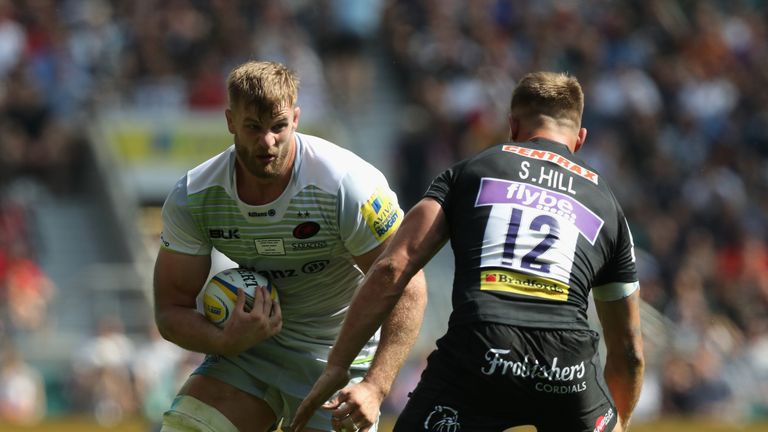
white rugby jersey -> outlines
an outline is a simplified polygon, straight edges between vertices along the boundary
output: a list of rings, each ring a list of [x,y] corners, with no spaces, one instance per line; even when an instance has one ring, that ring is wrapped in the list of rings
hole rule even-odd
[[[276,286],[283,315],[283,329],[275,338],[278,343],[325,358],[338,333],[353,294],[364,276],[352,258],[370,251],[389,237],[401,223],[403,215],[396,196],[379,170],[351,152],[318,137],[296,133],[296,157],[291,179],[286,189],[278,199],[265,205],[251,206],[238,199],[235,176],[235,151],[233,146],[191,170],[177,183],[164,204],[161,247],[184,254],[207,255],[215,248],[242,267],[256,270],[270,278]],[[378,333],[360,354],[353,367],[367,367],[378,343]]]

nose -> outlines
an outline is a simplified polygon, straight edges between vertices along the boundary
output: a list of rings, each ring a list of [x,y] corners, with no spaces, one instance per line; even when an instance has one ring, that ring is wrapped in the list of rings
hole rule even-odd
[[[268,149],[275,146],[276,140],[276,136],[268,131],[260,137],[257,141],[258,146],[263,148]]]

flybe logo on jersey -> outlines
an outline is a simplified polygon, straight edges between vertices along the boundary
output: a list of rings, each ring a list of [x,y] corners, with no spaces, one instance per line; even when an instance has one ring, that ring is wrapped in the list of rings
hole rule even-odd
[[[495,269],[481,271],[480,290],[486,290],[507,292],[516,294],[541,298],[549,300],[564,301],[568,301],[569,286],[558,281],[540,277],[531,276],[509,271]]]
[[[503,151],[514,153],[526,157],[540,160],[544,160],[552,162],[598,185],[598,175],[597,173],[579,165],[556,153],[543,150],[539,150],[511,145],[505,145],[501,147]]]
[[[384,194],[377,190],[361,207],[361,212],[365,221],[379,241],[382,241],[389,237],[398,227],[402,219],[402,215],[399,208],[394,204],[388,195]]]
[[[593,245],[604,223],[602,219],[579,201],[567,195],[529,184],[492,178],[482,178],[475,206],[491,205],[514,204],[539,210],[563,217],[575,225],[579,232],[585,236],[589,242]]]

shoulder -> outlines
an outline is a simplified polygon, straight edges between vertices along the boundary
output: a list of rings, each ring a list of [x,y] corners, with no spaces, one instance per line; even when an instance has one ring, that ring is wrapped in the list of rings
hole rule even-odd
[[[166,198],[164,205],[164,209],[173,209],[186,207],[188,194],[188,174],[186,174],[176,182]]]
[[[343,183],[350,180],[365,182],[382,180],[383,176],[379,170],[356,154],[331,142],[321,138],[309,135],[296,133],[297,138],[301,143],[301,163],[299,172],[300,182],[306,185],[314,185],[323,190],[333,193],[337,192]]]
[[[231,171],[234,155],[234,144],[227,148],[227,149],[190,170],[188,172],[186,176],[187,182],[187,193],[193,194],[204,190],[214,186],[219,186],[228,190],[231,183]]]
[[[477,154],[465,158],[455,163],[450,167],[438,175],[436,179],[450,184],[459,181],[460,179],[465,180],[483,175],[490,164],[494,164],[498,154],[501,150],[501,145],[497,145],[484,150]]]

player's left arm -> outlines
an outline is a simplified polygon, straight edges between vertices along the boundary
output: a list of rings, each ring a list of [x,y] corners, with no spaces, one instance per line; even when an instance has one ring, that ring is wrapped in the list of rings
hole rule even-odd
[[[618,227],[612,259],[603,275],[595,281],[592,291],[599,320],[602,327],[607,352],[604,372],[604,376],[617,408],[622,430],[627,430],[632,413],[639,399],[643,381],[645,364],[641,326],[640,299],[633,239],[626,219],[620,209],[618,216]]]
[[[607,353],[604,374],[608,387],[615,402],[623,429],[626,430],[635,407],[639,399],[643,382],[645,362],[643,354],[643,345],[641,327],[640,300],[639,291],[635,291],[629,296],[614,300],[603,300],[595,299],[596,310],[603,330]]]

